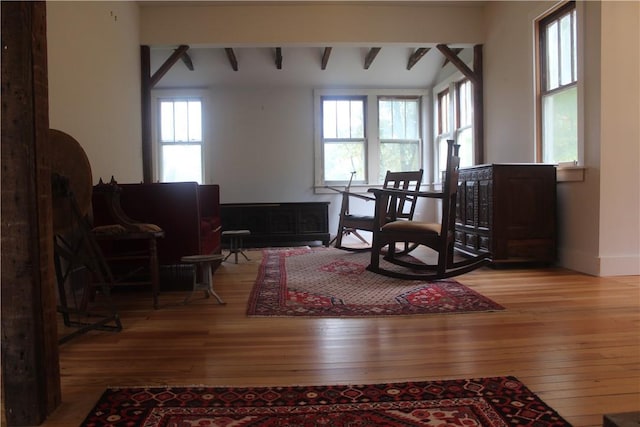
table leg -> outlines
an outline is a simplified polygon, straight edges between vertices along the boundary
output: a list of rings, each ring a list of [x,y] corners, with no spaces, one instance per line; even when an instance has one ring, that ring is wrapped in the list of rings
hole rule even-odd
[[[213,278],[211,266],[211,262],[206,262],[202,264],[203,281],[206,287],[205,293],[207,297],[212,294],[217,300],[219,304],[226,304],[220,297],[213,289]]]

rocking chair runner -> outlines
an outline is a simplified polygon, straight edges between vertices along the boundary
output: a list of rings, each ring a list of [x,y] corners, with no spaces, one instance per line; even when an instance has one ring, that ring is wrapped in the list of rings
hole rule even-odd
[[[373,272],[396,278],[411,279],[437,280],[455,276],[471,271],[490,262],[488,253],[455,262],[453,258],[455,234],[455,220],[460,159],[458,155],[459,145],[448,139],[447,165],[445,177],[441,192],[416,192],[393,189],[370,189],[376,199],[376,204],[370,265],[366,268]],[[397,220],[398,201],[406,197],[422,197],[440,199],[442,206],[442,223],[429,223],[410,220]],[[412,258],[400,258],[396,248],[396,243],[408,243],[427,246],[437,252],[437,264],[426,264]],[[380,256],[385,246],[389,246],[384,258],[388,262],[408,268],[406,271],[391,271],[380,266]]]
[[[365,251],[370,249],[370,246],[362,248],[358,248],[343,246],[342,239],[345,235],[352,234],[366,244],[369,244],[358,232],[358,230],[367,231],[373,231],[374,225],[374,215],[359,215],[351,214],[349,208],[350,197],[355,197],[367,201],[376,201],[374,197],[350,192],[351,180],[347,188],[342,192],[342,200],[339,223],[337,233],[335,239],[335,247],[340,249],[352,251]],[[383,185],[383,189],[391,188],[401,190],[409,190],[414,189],[418,191],[420,187],[423,173],[422,169],[417,171],[397,172],[387,171]],[[398,208],[397,210],[396,219],[400,219],[409,220],[413,218],[415,207],[415,197],[408,195],[397,199]]]

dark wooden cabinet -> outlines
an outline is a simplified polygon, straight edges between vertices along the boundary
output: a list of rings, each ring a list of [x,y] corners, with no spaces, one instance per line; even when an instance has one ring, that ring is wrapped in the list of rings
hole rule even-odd
[[[328,229],[328,208],[329,202],[302,202],[300,203],[255,203],[221,204],[221,212],[222,230],[249,230],[252,234],[243,238],[244,245],[257,247],[264,246],[274,246],[299,242],[309,242],[320,241],[325,245],[329,245],[330,237]]]
[[[494,263],[529,262],[553,263],[556,259],[556,173],[554,165],[540,164],[490,164],[460,169],[456,225],[455,248],[460,252],[474,255],[480,253],[491,253]]]

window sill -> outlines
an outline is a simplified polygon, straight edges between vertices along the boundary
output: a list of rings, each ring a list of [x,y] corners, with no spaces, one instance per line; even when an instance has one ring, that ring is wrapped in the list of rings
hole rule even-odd
[[[558,165],[556,168],[556,180],[558,183],[563,182],[584,182],[585,176],[585,172],[586,168],[582,166],[565,166]]]

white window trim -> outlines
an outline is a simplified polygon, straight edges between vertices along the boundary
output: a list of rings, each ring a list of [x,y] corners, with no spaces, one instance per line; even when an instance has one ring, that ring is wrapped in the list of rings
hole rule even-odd
[[[158,132],[159,124],[159,100],[166,98],[191,98],[196,97],[202,99],[202,121],[202,148],[201,165],[203,174],[202,179],[203,184],[210,182],[211,174],[207,167],[210,149],[209,118],[209,92],[204,89],[156,89],[151,91],[151,101],[152,109],[151,120],[152,130],[151,134],[152,140],[152,156],[153,172],[152,176],[154,182],[160,182],[160,166],[159,143],[159,136]]]
[[[319,194],[335,192],[325,186],[323,174],[322,113],[322,97],[333,96],[366,96],[365,125],[365,144],[367,176],[364,183],[351,185],[351,191],[358,193],[364,193],[370,188],[382,185],[377,183],[369,183],[369,178],[378,176],[378,164],[369,160],[378,157],[380,144],[378,122],[378,96],[421,96],[421,132],[420,137],[422,141],[421,154],[422,167],[427,164],[425,154],[427,145],[432,145],[426,137],[429,133],[430,126],[428,121],[430,108],[429,102],[431,90],[421,89],[315,89],[313,93],[314,99],[314,191]]]

